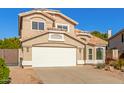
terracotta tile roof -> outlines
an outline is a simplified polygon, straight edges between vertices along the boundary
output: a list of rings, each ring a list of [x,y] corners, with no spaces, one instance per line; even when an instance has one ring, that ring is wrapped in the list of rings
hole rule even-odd
[[[90,38],[88,43],[90,44],[97,45],[107,45],[108,42],[102,39],[92,35],[92,37]]]
[[[81,31],[77,29],[73,32],[78,33],[82,32]]]
[[[80,29],[75,29],[75,33],[78,35],[81,35],[85,38],[84,36],[86,35],[90,36],[89,39],[87,39],[88,44],[93,45],[107,45],[108,42],[102,39],[92,35],[87,31],[79,30]]]

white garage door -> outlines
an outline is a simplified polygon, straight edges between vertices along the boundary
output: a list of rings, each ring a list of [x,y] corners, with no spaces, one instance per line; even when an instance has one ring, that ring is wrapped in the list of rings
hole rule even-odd
[[[58,48],[54,47],[56,48],[52,47],[33,47],[32,50],[32,66],[35,67],[50,67],[65,66],[75,66],[76,64],[76,48]]]

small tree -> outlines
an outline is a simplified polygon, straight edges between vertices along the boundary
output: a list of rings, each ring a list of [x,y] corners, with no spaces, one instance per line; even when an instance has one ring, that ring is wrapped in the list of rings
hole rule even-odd
[[[98,31],[95,31],[91,32],[91,34],[102,39],[107,40],[108,38],[108,37],[107,33],[102,33]]]
[[[1,57],[0,60],[0,84],[6,84],[10,82],[9,77],[9,73],[10,71],[8,67],[6,66],[5,62]]]
[[[0,40],[0,48],[3,49],[17,49],[21,47],[21,44],[19,38],[14,37],[12,38],[6,38],[2,40]]]

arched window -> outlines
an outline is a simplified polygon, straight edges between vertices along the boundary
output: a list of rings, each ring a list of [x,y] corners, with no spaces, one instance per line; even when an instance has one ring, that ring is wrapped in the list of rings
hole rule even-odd
[[[102,60],[103,58],[103,48],[97,48],[96,51],[96,59],[98,60]]]

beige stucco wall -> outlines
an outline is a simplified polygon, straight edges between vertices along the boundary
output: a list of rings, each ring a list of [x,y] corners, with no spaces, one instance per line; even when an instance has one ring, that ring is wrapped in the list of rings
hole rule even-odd
[[[86,60],[84,61],[88,60],[88,49],[91,48],[93,49],[93,59],[92,59],[94,62],[95,64],[96,56],[96,48],[97,48],[96,46],[86,45],[82,43],[77,41],[65,34],[64,35],[64,41],[58,41],[60,42],[56,41],[52,41],[48,40],[49,34],[50,33],[47,33],[43,35],[32,39],[22,43],[23,49],[23,54],[22,52],[23,60],[26,61],[31,61],[32,59],[32,49],[33,45],[35,47],[58,47],[62,48],[60,47],[64,48],[62,47],[67,48],[72,48],[72,47],[76,48],[76,55],[77,61],[80,60]],[[29,50],[27,53],[27,48],[29,48]],[[104,48],[104,53],[105,51],[105,46]]]
[[[21,56],[23,56],[23,60],[27,61],[31,61],[32,59],[32,46],[36,46],[36,47],[38,46],[43,47],[41,46],[50,47],[67,47],[65,48],[69,47],[67,48],[72,47],[73,47],[77,48],[77,61],[79,59],[83,59],[83,54],[84,44],[81,43],[65,35],[64,36],[64,41],[56,42],[58,41],[49,41],[48,38],[49,33],[46,34],[42,36],[40,36],[36,38],[30,40],[22,43],[23,49],[24,47],[23,51],[23,55]],[[83,48],[82,49],[82,51],[80,54],[78,48]],[[27,52],[26,48],[29,48],[29,51]],[[81,54],[81,58],[80,56]]]
[[[42,33],[43,31],[33,30],[32,27],[32,21],[43,21],[45,24],[45,30],[44,31],[46,31],[48,27],[52,27],[53,25],[53,21],[50,19],[41,14],[31,14],[33,15],[23,17],[22,22],[22,27],[21,34],[21,38],[22,40],[27,38],[31,38],[30,37],[38,35]]]
[[[74,33],[74,28],[75,30],[74,25],[75,24],[70,23],[67,19],[63,18],[62,17],[58,15],[54,15],[55,20],[56,18],[55,25],[59,23],[64,24],[70,25],[69,26],[69,31],[70,33]]]
[[[31,14],[33,15],[24,16],[22,19],[22,23],[21,38],[22,40],[27,38],[31,38],[30,37],[38,35],[44,32],[45,31],[47,31],[48,28],[52,28],[53,26],[53,22],[54,24],[53,20],[52,20],[45,16],[41,14]],[[74,25],[65,19],[61,17],[58,15],[55,16],[56,22],[55,20],[55,25],[59,23],[60,24],[67,24],[69,27],[69,32],[72,33],[74,32]],[[44,31],[33,30],[32,27],[32,21],[40,21],[45,23],[45,30]]]

